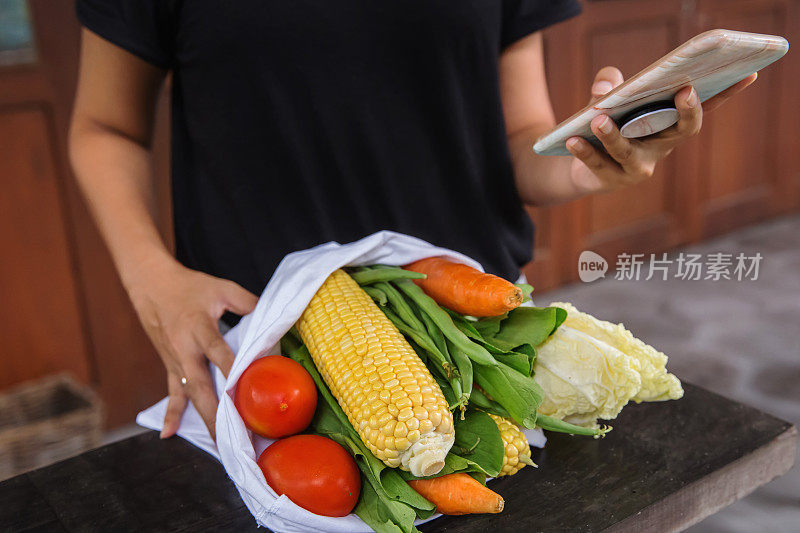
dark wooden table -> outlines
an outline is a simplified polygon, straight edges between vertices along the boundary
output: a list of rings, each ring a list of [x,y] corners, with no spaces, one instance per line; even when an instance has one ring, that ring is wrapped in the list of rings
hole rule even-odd
[[[551,434],[546,449],[535,451],[533,458],[540,468],[525,468],[516,476],[490,481],[490,486],[507,500],[503,514],[468,517],[443,517],[420,527],[425,532],[470,532],[481,531],[670,531],[686,528],[787,471],[794,461],[798,433],[792,424],[685,383],[686,397],[679,401],[628,406],[614,425],[615,429],[604,440]],[[256,531],[256,525],[219,463],[204,452],[178,438],[162,441],[152,431],[13,478],[0,484],[0,531]]]

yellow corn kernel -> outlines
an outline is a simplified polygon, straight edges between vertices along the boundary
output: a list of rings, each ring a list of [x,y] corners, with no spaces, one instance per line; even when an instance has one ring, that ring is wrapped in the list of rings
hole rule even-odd
[[[498,476],[512,475],[516,473],[526,465],[536,466],[531,460],[531,453],[529,444],[525,435],[520,428],[510,420],[493,414],[488,414],[498,426],[505,448],[502,468]]]
[[[363,441],[375,456],[391,467],[399,467],[419,476],[435,475],[444,465],[444,458],[454,442],[453,418],[442,392],[426,367],[402,335],[370,298],[344,271],[338,270],[331,274],[312,299],[297,323],[297,328],[321,375]]]

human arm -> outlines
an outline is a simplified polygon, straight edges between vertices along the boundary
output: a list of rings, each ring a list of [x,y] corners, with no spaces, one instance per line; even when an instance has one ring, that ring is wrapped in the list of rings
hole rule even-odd
[[[255,306],[256,297],[234,283],[185,268],[171,254],[157,231],[155,184],[150,155],[155,101],[167,71],[154,66],[84,29],[82,33],[81,62],[69,139],[70,158],[81,190],[111,254],[121,279],[142,324],[167,368],[170,399],[162,436],[167,437],[176,432],[189,398],[203,418],[213,436],[217,400],[205,356],[227,374],[234,356],[219,332],[217,321],[226,310],[245,315]],[[187,378],[186,386],[181,386],[181,377]]]
[[[523,201],[530,205],[548,205],[568,201],[592,193],[607,192],[640,182],[652,176],[657,163],[679,145],[698,133],[702,123],[703,113],[715,108],[754,81],[756,76],[752,75],[701,105],[691,86],[683,89],[675,96],[675,103],[680,115],[678,123],[658,134],[640,139],[624,139],[611,119],[605,115],[597,116],[591,123],[592,131],[603,144],[605,151],[594,147],[584,140],[574,136],[566,143],[572,157],[539,156],[531,150],[537,138],[554,127],[556,123],[547,89],[542,38],[541,33],[535,33],[514,43],[503,51],[500,60],[500,86],[510,153],[518,190]],[[597,99],[623,82],[622,74],[615,67],[605,67],[597,73],[591,91],[591,100]]]

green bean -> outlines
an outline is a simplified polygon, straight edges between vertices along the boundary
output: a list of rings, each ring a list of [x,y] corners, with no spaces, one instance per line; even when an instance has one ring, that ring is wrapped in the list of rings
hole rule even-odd
[[[426,328],[416,315],[401,293],[390,284],[385,282],[378,282],[375,287],[384,292],[387,297],[392,310],[407,324],[419,332],[425,332]]]
[[[448,347],[444,336],[441,331],[428,314],[419,309],[417,309],[419,315],[429,335],[438,348],[444,353],[448,353]]]
[[[449,410],[453,410],[458,407],[461,403],[459,399],[455,394],[452,388],[444,378],[435,373],[434,372],[433,376],[448,403]]]
[[[382,311],[397,328],[403,334],[409,337],[430,355],[435,359],[438,364],[442,365],[448,362],[438,350],[429,338],[414,328],[410,326],[397,315],[392,309],[384,308]]]
[[[435,301],[424,293],[420,287],[408,280],[396,280],[395,285],[415,302],[421,311],[427,313],[446,338],[459,348],[475,363],[487,366],[495,366],[499,364],[486,349],[470,340],[460,329],[456,327],[451,318]]]
[[[390,309],[384,307],[383,311],[387,317],[398,329],[403,334],[409,337],[418,345],[433,359],[435,364],[442,368],[448,380],[457,380],[460,376],[456,367],[442,355],[429,338],[424,334],[414,328],[409,326],[402,320]],[[458,395],[461,394],[460,380],[458,383]]]
[[[359,285],[368,285],[381,282],[393,281],[399,279],[422,279],[427,278],[425,274],[420,273],[397,268],[373,268],[371,269],[360,269],[349,274]]]
[[[546,430],[575,435],[585,435],[590,436],[601,437],[613,429],[609,426],[603,426],[598,429],[588,428],[576,425],[548,416],[538,414],[536,418],[536,426]]]
[[[436,356],[441,356],[447,364],[447,368],[457,368],[450,357],[443,339],[441,343],[437,340],[437,333],[440,338],[442,333],[434,325],[433,329],[422,322],[401,293],[394,288],[391,284],[382,282],[375,285],[386,294],[392,311],[411,328],[415,331],[423,342],[418,343],[429,352],[436,352]]]
[[[449,352],[454,363],[458,369],[461,377],[461,385],[463,393],[468,401],[470,397],[473,389],[473,382],[474,380],[472,363],[468,356],[460,349],[450,342],[447,342]]]
[[[360,288],[362,288],[376,303],[382,307],[386,306],[388,301],[387,296],[383,291],[377,288],[369,286],[364,286]]]

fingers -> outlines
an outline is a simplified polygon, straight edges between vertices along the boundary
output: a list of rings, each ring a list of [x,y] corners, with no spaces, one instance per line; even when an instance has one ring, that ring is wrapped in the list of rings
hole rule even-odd
[[[693,87],[687,87],[678,92],[675,98],[675,102],[679,115],[679,120],[675,127],[678,134],[683,137],[688,137],[696,135],[700,131],[702,124],[703,109],[697,93]]]
[[[234,361],[235,356],[227,343],[221,334],[216,323],[210,320],[198,325],[198,329],[195,332],[196,339],[206,357],[220,369],[226,378]]]
[[[199,358],[184,364],[184,376],[186,379],[186,385],[182,388],[206,424],[211,437],[215,439],[215,420],[218,401],[209,370],[204,358]]]
[[[232,281],[226,283],[225,295],[229,310],[239,315],[245,315],[253,311],[258,300],[256,296]]]
[[[583,163],[597,179],[590,182],[578,184],[588,192],[596,191],[602,189],[605,184],[603,177],[612,174],[620,174],[620,167],[615,161],[595,148],[587,141],[579,137],[572,137],[566,141],[566,146],[570,153]]]
[[[603,96],[614,88],[623,83],[624,78],[619,68],[607,66],[599,70],[595,77],[591,90],[591,100],[594,101]]]
[[[592,119],[591,126],[591,130],[602,143],[608,155],[623,167],[627,171],[638,171],[636,167],[636,163],[634,146],[630,140],[623,137],[611,118],[606,115],[601,115]]]
[[[177,432],[180,426],[181,420],[188,404],[188,398],[183,390],[178,377],[170,372],[168,375],[168,387],[169,399],[162,429],[160,435],[161,440],[174,436]]]
[[[703,111],[707,113],[715,109],[727,101],[731,97],[744,89],[756,81],[759,73],[754,73],[721,92],[703,103]]]

